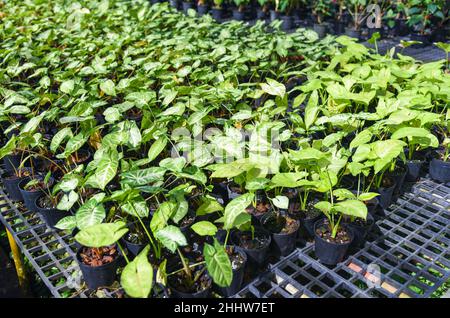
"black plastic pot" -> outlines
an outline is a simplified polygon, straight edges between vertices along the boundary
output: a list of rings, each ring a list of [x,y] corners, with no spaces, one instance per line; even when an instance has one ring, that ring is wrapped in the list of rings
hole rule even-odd
[[[409,30],[409,29],[406,23],[406,20],[402,19],[396,19],[395,22],[394,31],[394,35],[397,36],[404,36],[408,34]]]
[[[198,15],[201,16],[208,13],[209,9],[209,6],[207,5],[198,5],[197,8]]]
[[[248,260],[249,264],[254,265],[258,267],[263,267],[267,261],[267,257],[269,249],[271,242],[271,236],[269,232],[264,229],[260,227],[255,227],[254,231],[255,235],[262,235],[268,239],[261,248],[257,249],[248,249],[239,245],[240,241],[239,239],[242,234],[252,235],[250,232],[239,232],[237,231],[232,233],[231,238],[234,245],[239,247],[246,253]]]
[[[350,237],[350,242],[343,244],[328,242],[322,238],[315,232],[315,249],[315,254],[321,263],[328,265],[335,265],[343,261],[347,253],[347,251],[353,240],[353,234],[351,230],[347,230]],[[326,226],[324,221],[321,220],[316,223],[315,228],[314,226],[315,231],[322,226]]]
[[[43,195],[40,196],[35,199],[35,203],[38,213],[40,213],[46,223],[50,228],[55,229],[55,225],[63,218],[70,215],[70,212],[66,211],[62,211],[55,208],[41,208],[38,203],[38,201]]]
[[[179,1],[177,0],[169,0],[169,2],[170,6],[171,6],[177,9],[179,8]]]
[[[148,246],[148,242],[144,243],[137,244],[130,242],[124,238],[122,240],[125,244],[127,248],[127,249],[132,255],[136,256],[144,249],[147,244]]]
[[[373,216],[369,213],[367,215],[366,223],[365,225],[361,225],[353,222],[347,224],[347,226],[353,233],[353,240],[350,246],[356,248],[361,246],[364,245],[367,236],[373,227],[375,220]]]
[[[237,247],[233,247],[235,251],[241,255],[244,259],[244,263],[241,267],[237,269],[233,269],[233,278],[230,286],[226,287],[220,287],[218,288],[220,293],[225,297],[230,297],[234,295],[241,290],[241,287],[244,279],[245,269],[247,261],[247,256],[246,254],[241,248]]]
[[[313,218],[308,218],[304,217],[300,219],[301,229],[302,227],[302,232],[308,237],[314,237],[314,229],[315,223],[316,223],[320,220],[324,219],[325,216],[322,214],[320,214]]]
[[[212,283],[211,284],[208,288],[201,291],[199,291],[195,293],[188,293],[179,291],[174,288],[170,286],[170,283],[168,283],[168,286],[172,292],[172,297],[177,298],[193,298],[197,299],[202,298],[207,298],[210,296]]]
[[[278,256],[285,256],[291,253],[295,248],[298,235],[298,231],[300,227],[300,221],[296,220],[297,225],[297,229],[291,233],[275,233],[271,232],[271,237],[274,254]],[[265,230],[270,232],[268,228],[265,226],[265,222],[271,217],[272,213],[266,213],[261,219],[261,223]]]
[[[257,8],[256,11],[256,18],[259,19],[266,19],[267,15],[267,12],[263,11],[261,8]]]
[[[418,44],[414,44],[413,47],[420,48],[427,47],[425,46],[429,45],[429,36],[424,34],[411,33],[410,38],[413,41],[418,41],[422,43]]]
[[[270,10],[270,21],[274,21],[275,20],[280,19],[280,13],[274,10]]]
[[[380,205],[383,209],[387,209],[390,205],[392,202],[393,195],[395,187],[396,187],[396,183],[395,182],[393,183],[395,184],[388,188],[384,188],[382,187],[378,189],[377,188],[377,192],[381,195],[378,196],[379,203]]]
[[[361,37],[361,32],[360,30],[356,30],[352,28],[346,28],[345,31],[345,35],[349,36],[350,37],[355,38],[359,40]]]
[[[12,178],[8,178],[6,177],[13,175],[11,173],[5,172],[1,176],[4,187],[11,201],[20,201],[24,200],[18,186],[21,181],[25,180],[28,182],[30,179],[30,177],[25,177],[17,178],[19,177]]]
[[[116,279],[117,275],[117,270],[119,266],[119,261],[121,257],[120,250],[118,256],[110,263],[100,266],[95,267],[84,264],[81,259],[80,254],[82,250],[81,246],[76,253],[78,263],[84,279],[87,285],[91,289],[96,289],[100,287],[112,285]]]
[[[414,182],[418,180],[422,171],[422,168],[425,162],[425,160],[408,160],[407,159],[406,164],[408,168],[408,172],[406,176],[406,181],[409,182]]]
[[[389,172],[389,176],[393,179],[396,185],[395,186],[393,194],[394,196],[397,195],[397,196],[403,193],[403,187],[407,173],[408,173],[408,166],[403,164],[404,163],[398,163],[397,167],[396,168],[393,172]]]
[[[324,24],[314,24],[313,26],[313,30],[318,34],[319,38],[321,38],[325,37],[327,30],[327,26]]]
[[[442,160],[435,158],[433,158],[430,163],[429,168],[429,174],[432,179],[436,181],[445,183],[450,182],[450,162],[445,162]]]
[[[19,190],[22,196],[25,206],[32,212],[38,212],[38,209],[35,202],[37,198],[41,196],[44,192],[42,190],[34,191],[30,191],[24,190],[25,185],[30,181],[29,179],[25,179],[18,183]]]
[[[281,22],[282,20],[281,28],[283,31],[287,31],[292,29],[294,26],[294,24],[293,17],[289,15],[285,15],[281,16]]]
[[[237,9],[233,9],[232,14],[233,19],[239,21],[244,21],[245,19],[245,13],[246,12],[240,11]]]
[[[22,159],[23,159],[27,156],[23,156],[19,154],[20,155],[8,155],[3,158],[4,165],[5,171],[12,173],[14,173],[19,167]]]
[[[184,13],[188,13],[186,12],[190,9],[193,9],[194,8],[194,4],[191,2],[187,2],[183,1],[182,4],[182,8],[184,12]]]
[[[215,20],[220,21],[223,19],[223,9],[213,8],[212,7],[211,12],[210,10],[212,16]]]

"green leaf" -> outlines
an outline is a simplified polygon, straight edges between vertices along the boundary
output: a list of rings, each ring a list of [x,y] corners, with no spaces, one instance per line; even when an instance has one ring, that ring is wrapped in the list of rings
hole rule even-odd
[[[76,234],[75,239],[78,243],[84,246],[97,248],[106,246],[110,246],[117,242],[128,230],[126,227],[126,222],[119,221],[115,223],[104,223],[95,225],[82,229]]]
[[[106,215],[105,209],[102,204],[97,202],[98,201],[92,198],[90,200],[81,206],[75,214],[77,226],[80,229],[84,229],[102,222]]]
[[[76,218],[75,216],[68,216],[63,218],[54,226],[57,228],[63,230],[72,230],[77,227]]]
[[[276,197],[272,199],[272,203],[277,207],[280,209],[288,209],[289,205],[289,199],[285,196],[276,196]]]
[[[149,161],[150,162],[154,160],[165,148],[168,142],[168,139],[164,136],[162,136],[155,141],[150,148],[148,153]]]
[[[68,80],[61,83],[60,87],[60,91],[64,93],[69,94],[74,90],[74,86],[75,84],[74,80]]]
[[[157,181],[162,181],[165,173],[167,169],[160,167],[153,167],[145,169],[135,170],[120,174],[122,178],[122,183],[128,185],[132,187],[137,187],[147,185],[153,183]]]
[[[187,243],[186,239],[184,235],[178,227],[171,225],[169,225],[164,228],[157,231],[155,235],[155,236],[163,245],[165,247],[173,253],[178,247],[187,245]]]
[[[169,220],[175,211],[178,205],[171,201],[166,201],[162,203],[161,203],[157,210],[155,212],[152,218],[150,223],[150,227],[153,233],[155,233],[166,226]]]
[[[100,188],[98,189],[104,190],[106,186],[116,175],[119,163],[119,154],[117,150],[112,148],[106,149],[102,148],[98,151],[101,151],[101,155],[100,159],[96,163],[97,167],[94,174],[87,179],[86,184],[90,185],[95,188]]]
[[[243,213],[246,213],[246,209],[252,202],[254,198],[254,193],[246,193],[236,198],[229,202],[225,209],[224,216],[224,224],[223,228],[226,230],[231,230],[235,225],[235,221],[238,216]]]
[[[176,158],[167,158],[162,160],[159,164],[159,166],[164,168],[170,171],[175,172],[181,172],[183,168],[186,163],[186,161],[184,157],[178,157]]]
[[[54,153],[56,153],[61,143],[67,138],[71,138],[74,136],[70,127],[65,127],[57,132],[52,139],[50,146],[50,150]]]
[[[369,143],[373,135],[371,131],[369,129],[365,129],[357,134],[353,140],[351,142],[349,148],[352,149],[357,147],[363,144]]]
[[[305,108],[305,119],[304,117],[305,127],[307,131],[312,125],[313,125],[317,118],[318,113],[320,108],[318,106],[318,91],[314,90],[311,95],[308,102],[307,106]]]
[[[127,294],[132,297],[137,298],[147,298],[149,295],[152,288],[153,282],[153,267],[149,262],[147,256],[150,246],[145,247],[134,260],[126,265],[122,272],[120,281],[122,286]]]
[[[115,84],[114,83],[112,80],[107,80],[101,83],[100,84],[100,89],[107,95],[112,96],[116,96]]]
[[[362,202],[358,200],[347,200],[345,201],[339,202],[334,205],[334,209],[337,211],[349,216],[360,217],[358,218],[366,219],[367,215],[367,206]]]
[[[211,277],[216,284],[221,287],[225,287],[230,286],[233,278],[232,266],[224,247],[214,238],[214,246],[207,243],[205,244],[203,252],[208,272]]]
[[[270,78],[266,78],[267,83],[260,83],[261,89],[266,93],[270,95],[284,97],[285,93],[286,93],[286,89],[284,85]]]
[[[206,196],[202,198],[202,203],[199,207],[196,212],[196,215],[200,216],[224,210],[223,206],[215,199]]]
[[[201,221],[192,225],[191,227],[194,232],[201,236],[214,236],[217,232],[218,230],[216,226],[212,223],[208,221]]]
[[[57,209],[63,211],[69,211],[77,201],[79,197],[77,193],[73,191],[71,191],[67,194],[64,194],[61,198],[57,206]]]

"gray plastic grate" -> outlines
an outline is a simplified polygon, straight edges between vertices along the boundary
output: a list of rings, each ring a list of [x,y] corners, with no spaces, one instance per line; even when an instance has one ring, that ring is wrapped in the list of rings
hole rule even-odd
[[[303,248],[299,248],[290,255],[272,266],[270,271],[240,291],[235,297],[239,298],[260,297],[258,298],[275,297],[289,298],[308,297],[357,298],[361,297],[396,298],[410,297],[414,298],[429,297],[441,286],[450,279],[450,187],[423,178],[413,186],[411,192],[403,194],[386,212],[386,218],[377,222],[376,227],[363,248],[335,267],[329,267],[319,263],[315,255],[312,243]]]

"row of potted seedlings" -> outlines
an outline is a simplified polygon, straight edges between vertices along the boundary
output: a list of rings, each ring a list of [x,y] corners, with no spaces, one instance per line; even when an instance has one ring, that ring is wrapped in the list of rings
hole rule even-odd
[[[449,7],[443,0],[431,3],[427,1],[388,1],[378,2],[346,0],[337,1],[325,0],[306,1],[298,0],[282,0],[278,1],[262,0],[256,1],[240,0],[226,1],[222,0],[208,1],[203,0],[195,1],[186,1],[170,0],[170,5],[187,13],[189,9],[196,9],[199,15],[210,13],[215,19],[220,21],[226,18],[231,18],[238,21],[259,19],[282,20],[281,28],[288,31],[295,26],[295,18],[301,21],[306,25],[312,27],[322,38],[328,33],[337,35],[346,34],[352,37],[363,39],[369,39],[376,31],[382,36],[388,33],[393,36],[403,36],[410,35],[412,40],[419,41],[426,44],[432,41],[437,42],[444,42],[449,35],[448,14]],[[152,0],[152,3],[162,2],[157,0]]]

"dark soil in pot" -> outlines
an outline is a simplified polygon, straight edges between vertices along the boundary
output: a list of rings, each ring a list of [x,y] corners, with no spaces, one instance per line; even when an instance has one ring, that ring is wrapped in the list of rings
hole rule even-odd
[[[168,286],[172,292],[172,296],[176,298],[207,298],[209,297],[212,285],[212,280],[205,271],[201,274],[200,278],[192,284],[190,284],[186,276],[186,272],[182,271],[176,274],[168,276]],[[204,268],[196,268],[192,270],[192,276],[194,277],[199,274],[198,271]]]
[[[253,204],[249,206],[246,210],[252,217],[252,218],[256,224],[260,224],[261,219],[264,215],[270,211],[271,211],[271,204],[268,202],[258,201],[254,207]]]
[[[374,217],[370,214],[368,212],[366,220],[360,218],[356,218],[353,222],[349,222],[348,221],[347,226],[352,232],[354,237],[352,242],[351,245],[352,248],[357,248],[364,245],[367,236],[373,227],[375,221]]]
[[[435,152],[429,166],[429,173],[431,178],[436,181],[445,183],[450,182],[450,161],[443,161],[443,154],[439,152]]]
[[[353,235],[351,231],[342,226],[340,228],[337,233],[335,238],[331,238],[331,231],[327,220],[319,220],[315,226],[315,242],[314,240],[315,248],[315,254],[321,263],[328,265],[335,265],[343,261],[346,255],[348,249],[353,240]]]
[[[21,170],[19,174],[20,176],[13,172],[13,173],[6,172],[2,174],[1,178],[5,189],[11,201],[22,201],[23,199],[22,195],[19,189],[19,183],[24,180],[27,180],[27,183],[30,179],[30,171],[26,170]]]
[[[50,228],[55,229],[55,225],[63,218],[70,215],[70,211],[64,211],[58,210],[51,200],[45,195],[40,195],[36,200],[35,204],[39,213],[41,214],[43,218],[46,223]]]
[[[245,252],[241,248],[233,246],[227,246],[226,250],[228,255],[231,262],[233,274],[233,278],[230,286],[226,287],[218,287],[219,293],[225,297],[229,297],[234,295],[241,290],[241,288],[244,278],[245,271],[245,267],[247,262],[247,257]]]
[[[299,237],[300,236],[307,239],[314,237],[314,226],[317,221],[324,218],[324,216],[322,212],[314,207],[315,202],[309,202],[305,211],[300,210],[300,203],[297,203],[297,205],[291,206],[288,212],[289,216],[300,221]]]
[[[148,243],[149,242],[145,232],[142,230],[143,231],[137,230],[130,230],[123,238],[123,240],[128,250],[132,255],[137,256],[145,247]]]
[[[241,248],[246,254],[248,258],[249,263],[258,267],[261,268],[266,264],[269,248],[271,241],[271,235],[265,230],[261,228],[255,228],[253,236],[250,231],[242,232],[237,231],[232,233],[232,242],[237,246]]]
[[[42,180],[41,180],[36,184],[32,186],[26,190],[24,188],[30,181],[32,179],[25,179],[25,180],[20,181],[18,186],[23,199],[25,205],[30,211],[34,212],[38,212],[38,209],[36,205],[36,199],[44,193],[42,189],[46,189],[46,186]]]
[[[96,289],[100,287],[112,285],[116,279],[116,274],[119,263],[120,255],[116,245],[98,248],[80,247],[77,253],[77,259],[85,281],[87,285],[90,289]]]
[[[274,212],[265,215],[261,220],[262,226],[272,234],[272,243],[275,254],[278,255],[285,256],[289,254],[295,249],[300,222],[298,220]]]

